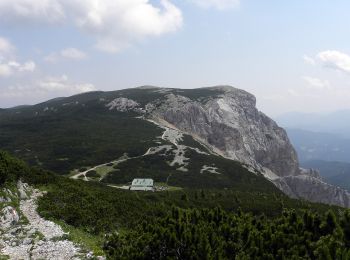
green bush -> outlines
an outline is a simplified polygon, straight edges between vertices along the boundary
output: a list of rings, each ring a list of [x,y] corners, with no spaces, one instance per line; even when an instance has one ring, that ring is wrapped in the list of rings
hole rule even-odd
[[[307,211],[302,214],[298,214],[293,210],[284,211],[282,215],[275,219],[268,219],[264,215],[258,216],[243,213],[239,211],[235,213],[228,213],[220,208],[197,210],[184,210],[174,207],[167,216],[159,218],[151,223],[143,222],[130,232],[111,235],[107,240],[104,247],[110,259],[350,259],[349,238],[343,235],[348,231],[348,227],[340,226],[332,212],[321,216]],[[350,215],[348,210],[346,217],[341,217],[340,222],[344,224],[344,220]]]

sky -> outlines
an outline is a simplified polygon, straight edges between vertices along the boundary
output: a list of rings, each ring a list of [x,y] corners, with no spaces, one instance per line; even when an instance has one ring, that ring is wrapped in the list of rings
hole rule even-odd
[[[25,104],[33,104],[57,97],[95,90],[115,90],[147,85],[177,88],[194,88],[217,85],[229,85],[246,90],[256,96],[258,108],[272,117],[289,111],[312,112],[326,112],[350,108],[350,1],[346,0],[130,0],[0,0],[0,107],[4,108]]]

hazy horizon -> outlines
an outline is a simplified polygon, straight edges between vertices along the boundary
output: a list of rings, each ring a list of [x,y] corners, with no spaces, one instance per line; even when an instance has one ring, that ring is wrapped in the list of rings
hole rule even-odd
[[[327,0],[313,1],[298,0],[285,2],[249,0],[184,0],[180,1],[162,0],[143,0],[123,1],[101,0],[97,3],[93,0],[82,1],[76,0],[2,0],[0,4],[0,107],[4,108],[27,104],[34,104],[58,97],[94,90],[108,91],[135,87],[143,85],[151,85],[174,88],[195,88],[218,85],[229,85],[248,91],[256,96],[258,108],[265,113],[274,117],[287,112],[314,112],[321,113],[350,109],[350,56],[348,19],[349,1],[332,2]]]

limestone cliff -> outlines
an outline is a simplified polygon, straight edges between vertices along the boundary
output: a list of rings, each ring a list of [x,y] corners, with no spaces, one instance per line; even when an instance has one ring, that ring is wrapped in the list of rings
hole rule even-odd
[[[290,142],[285,130],[280,127],[271,119],[256,109],[256,97],[245,91],[227,86],[219,86],[217,87],[205,88],[201,89],[206,95],[202,97],[192,98],[175,91],[162,89],[162,93],[167,93],[162,99],[156,100],[146,105],[144,111],[159,123],[172,126],[186,133],[190,134],[198,140],[212,148],[212,151],[231,159],[240,161],[250,165],[261,172],[285,193],[294,198],[302,198],[312,201],[338,205],[350,208],[350,193],[323,182],[315,171],[300,169],[296,152]],[[212,95],[207,93],[212,91]]]
[[[248,92],[228,86],[219,86],[206,88],[187,90],[150,87],[138,89],[146,90],[144,99],[151,100],[143,105],[127,96],[119,97],[105,105],[111,110],[115,109],[121,112],[132,111],[142,114],[144,119],[151,119],[161,125],[172,128],[191,135],[198,141],[207,146],[212,152],[233,160],[237,160],[250,166],[253,173],[257,170],[284,192],[291,197],[303,199],[346,207],[350,207],[350,194],[346,191],[328,184],[321,179],[317,171],[300,169],[296,152],[290,142],[285,130],[277,125],[274,121],[261,112],[256,107],[256,98]]]
[[[296,153],[289,140],[285,131],[265,115],[257,110],[255,97],[245,91],[230,87],[215,87],[206,89],[212,90],[215,94],[219,90],[221,94],[198,101],[180,95],[168,94],[165,99],[157,107],[149,111],[153,117],[161,121],[165,121],[182,131],[190,134],[198,138],[206,143],[219,153],[228,158],[240,161],[249,164],[262,171],[266,168],[279,176],[297,175],[299,172],[299,166]]]

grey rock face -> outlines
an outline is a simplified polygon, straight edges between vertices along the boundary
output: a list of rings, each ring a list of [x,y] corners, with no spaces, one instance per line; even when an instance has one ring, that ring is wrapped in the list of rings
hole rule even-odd
[[[24,183],[23,184],[21,180],[20,179],[17,183],[17,187],[19,195],[19,198],[22,199],[26,199],[28,198],[27,191],[28,185]]]
[[[0,203],[11,202],[11,199],[6,197],[0,197]]]
[[[350,206],[350,193],[338,187],[328,184],[324,182],[318,178],[313,177],[309,175],[299,175],[297,176],[289,176],[277,179],[273,181],[276,185],[278,187],[284,191],[288,195],[293,198],[303,198],[313,202],[319,202],[327,204],[337,205],[349,208]],[[285,187],[289,187],[289,189],[285,189]]]
[[[320,173],[317,170],[313,169],[306,169],[300,168],[300,175],[308,175],[312,177],[317,179],[322,180]]]
[[[163,120],[173,125],[180,130],[197,137],[204,141],[226,157],[252,165],[260,170],[264,167],[269,169],[279,176],[297,175],[299,171],[299,167],[296,153],[290,143],[286,133],[282,128],[278,127],[276,123],[257,110],[255,97],[247,92],[230,87],[221,87],[222,95],[199,102],[179,95],[170,94],[166,96],[166,100],[159,106],[150,112],[154,117]],[[219,89],[213,87],[213,91]]]
[[[126,98],[120,97],[122,98],[117,98],[112,101],[106,105],[110,110],[112,110],[114,109],[121,112],[125,112],[127,111],[136,109],[139,105],[136,101]]]
[[[350,208],[350,194],[343,190],[323,182],[317,171],[300,169],[297,155],[284,129],[280,128],[273,120],[257,110],[255,97],[245,91],[227,86],[220,87],[206,88],[205,91],[213,91],[213,95],[198,99],[191,99],[187,97],[169,92],[165,95],[165,99],[157,100],[146,105],[144,111],[160,124],[173,126],[181,131],[190,135],[211,147],[213,151],[225,157],[245,163],[260,171],[280,189],[292,198],[301,198],[311,201],[332,204]]]

